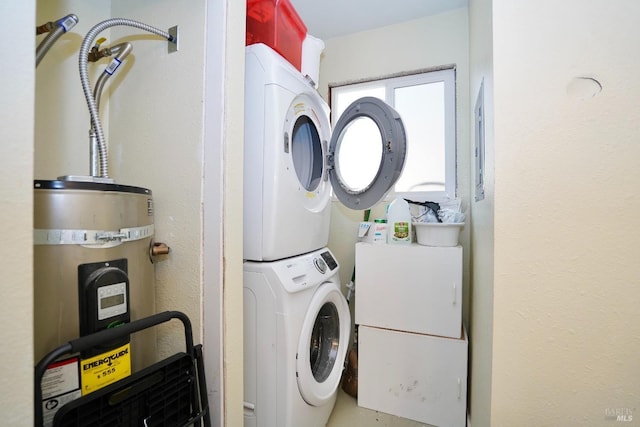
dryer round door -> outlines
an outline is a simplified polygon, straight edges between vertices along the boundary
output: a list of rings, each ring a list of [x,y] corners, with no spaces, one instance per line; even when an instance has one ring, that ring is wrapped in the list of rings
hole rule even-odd
[[[393,108],[380,99],[372,97],[363,97],[353,102],[340,117],[332,134],[327,162],[331,184],[338,199],[348,208],[360,210],[368,209],[380,201],[396,182],[402,172],[406,156],[406,133],[400,116]]]
[[[330,189],[326,173],[326,156],[331,129],[328,116],[328,108],[320,98],[307,93],[301,93],[294,98],[287,111],[284,124],[284,139],[283,148],[286,156],[285,170],[292,178],[293,188],[287,188],[287,191],[300,193],[301,197],[297,198],[297,202],[302,204],[306,210],[313,212],[321,211],[328,205]]]
[[[327,282],[319,287],[311,301],[302,327],[296,360],[296,373],[299,390],[304,400],[309,404],[315,406],[321,406],[331,399],[336,391],[340,381],[349,340],[351,324],[349,309],[344,297],[335,283]]]

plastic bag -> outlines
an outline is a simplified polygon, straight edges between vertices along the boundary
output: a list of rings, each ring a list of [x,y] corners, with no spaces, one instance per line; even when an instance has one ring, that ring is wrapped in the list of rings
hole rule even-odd
[[[418,215],[412,218],[415,222],[434,223],[463,223],[467,217],[462,210],[462,204],[460,199],[456,198],[454,199],[449,199],[438,203],[429,201],[425,202],[420,202],[408,201],[411,203],[419,206]]]

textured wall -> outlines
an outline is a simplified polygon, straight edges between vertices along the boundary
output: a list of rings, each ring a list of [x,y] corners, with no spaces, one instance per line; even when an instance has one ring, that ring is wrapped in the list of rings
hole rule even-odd
[[[41,62],[37,69],[36,80],[34,178],[39,179],[53,179],[65,175],[88,175],[90,171],[88,132],[90,128],[90,117],[80,81],[78,67],[78,53],[84,36],[91,27],[101,21],[110,17],[110,2],[88,2],[80,0],[37,1],[36,19],[38,24],[56,20],[71,13],[76,14],[79,20],[78,24],[60,38]],[[90,79],[94,84],[98,74],[105,68],[105,61],[99,64],[90,64],[88,68]],[[108,104],[104,103],[101,116],[105,125],[105,134],[108,135]],[[105,46],[112,44],[110,33],[107,29],[103,34],[108,39]],[[103,99],[109,99],[106,91]],[[45,36],[40,35],[38,42]]]
[[[90,2],[79,0],[39,1],[38,20],[48,20],[72,12],[79,16],[80,22],[70,34],[65,35],[39,67],[37,92],[35,176],[44,180],[70,174],[85,175],[89,172],[88,139],[89,117],[77,72],[77,52],[88,29],[100,21],[113,17],[136,19],[164,30],[177,24],[180,28],[180,48],[177,53],[167,54],[167,43],[156,36],[126,27],[112,27],[99,35],[108,38],[105,46],[126,40],[133,44],[133,51],[107,85],[101,106],[101,118],[110,149],[110,175],[119,183],[151,188],[154,197],[156,240],[170,244],[173,253],[156,263],[156,310],[181,310],[192,320],[196,342],[204,342],[208,384],[214,425],[240,425],[242,414],[242,340],[236,338],[242,335],[242,249],[241,245],[242,155],[241,145],[243,124],[244,2],[171,1],[167,0]],[[183,349],[183,335],[177,323],[164,326],[159,337],[161,356]],[[105,65],[103,61],[98,66],[89,66],[92,86]],[[228,343],[222,346],[223,334]]]
[[[53,179],[60,175],[89,175],[89,116],[78,73],[78,50],[87,31],[96,24],[111,17],[121,17],[137,20],[164,30],[175,25],[182,25],[180,52],[169,55],[167,49],[168,43],[157,36],[134,28],[119,26],[112,27],[97,35],[107,39],[103,46],[109,46],[122,41],[130,41],[133,46],[132,52],[105,86],[100,107],[101,119],[109,149],[109,174],[117,183],[149,188],[153,191],[156,233],[155,239],[171,245],[172,253],[156,264],[156,310],[176,309],[185,312],[192,320],[197,342],[201,337],[201,222],[201,204],[203,165],[204,19],[204,2],[189,2],[189,8],[176,1],[115,1],[97,4],[76,0],[60,0],[38,4],[38,21],[52,20],[69,13],[75,13],[79,18],[79,24],[61,38],[38,67],[37,86],[35,177],[45,179]],[[183,346],[179,328],[173,327],[171,332],[160,336],[161,354],[167,354]],[[108,61],[89,64],[91,88]]]
[[[179,52],[168,54],[168,42],[134,28],[119,26],[110,29],[113,40],[129,40],[133,46],[133,58],[109,97],[110,152],[112,175],[118,182],[150,188],[154,198],[155,240],[169,244],[172,253],[155,264],[156,274],[156,311],[179,310],[188,315],[192,322],[196,341],[201,342],[202,294],[202,191],[203,169],[203,129],[205,6],[203,1],[119,1],[113,0],[111,14],[115,17],[122,16],[140,21],[164,30],[176,25],[180,25]],[[160,355],[172,354],[183,347],[182,333],[179,323],[169,324],[159,338]]]
[[[636,412],[640,401],[640,325],[637,314],[640,303],[637,212],[640,208],[640,145],[638,141],[640,110],[640,62],[636,53],[640,44],[640,3],[634,0],[584,2],[579,0],[529,2],[525,1],[493,0],[495,111],[495,254],[492,425],[549,426],[583,425],[602,426],[611,424],[607,417],[619,409],[632,413],[633,421],[624,425],[640,425],[640,413]]]
[[[0,218],[2,222],[4,243],[0,252],[3,269],[2,299],[0,305],[0,334],[3,343],[2,360],[0,367],[0,411],[2,417],[0,424],[15,426],[33,426],[33,270],[32,222],[33,212],[33,131],[34,111],[33,106],[35,79],[34,52],[35,1],[0,2],[0,14],[10,17],[0,30],[4,45],[12,47],[10,58],[0,68],[0,121],[2,130],[0,134],[0,161],[3,183],[0,200]]]

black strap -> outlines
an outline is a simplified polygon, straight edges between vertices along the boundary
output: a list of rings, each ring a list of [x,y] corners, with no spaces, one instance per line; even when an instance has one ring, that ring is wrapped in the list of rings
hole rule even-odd
[[[426,207],[429,210],[433,211],[436,217],[438,222],[441,223],[442,221],[439,216],[438,213],[439,212],[441,208],[439,203],[435,202],[428,201],[422,202],[413,201],[405,198],[404,200],[408,202],[409,203]]]

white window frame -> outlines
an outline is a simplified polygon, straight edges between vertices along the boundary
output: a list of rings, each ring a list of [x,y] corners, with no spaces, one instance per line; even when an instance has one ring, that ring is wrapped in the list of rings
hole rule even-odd
[[[439,82],[443,82],[445,89],[444,105],[445,113],[445,180],[444,191],[425,191],[393,192],[397,196],[404,197],[409,199],[423,201],[427,200],[434,201],[441,201],[455,198],[457,193],[457,174],[456,111],[456,88],[455,83],[456,71],[454,65],[438,69],[424,70],[409,74],[353,83],[331,85],[331,111],[336,111],[335,104],[337,96],[335,91],[373,88],[384,88],[385,97],[384,101],[393,107],[395,107],[394,90],[402,87]],[[337,114],[332,114],[332,126],[334,126],[339,118]]]

